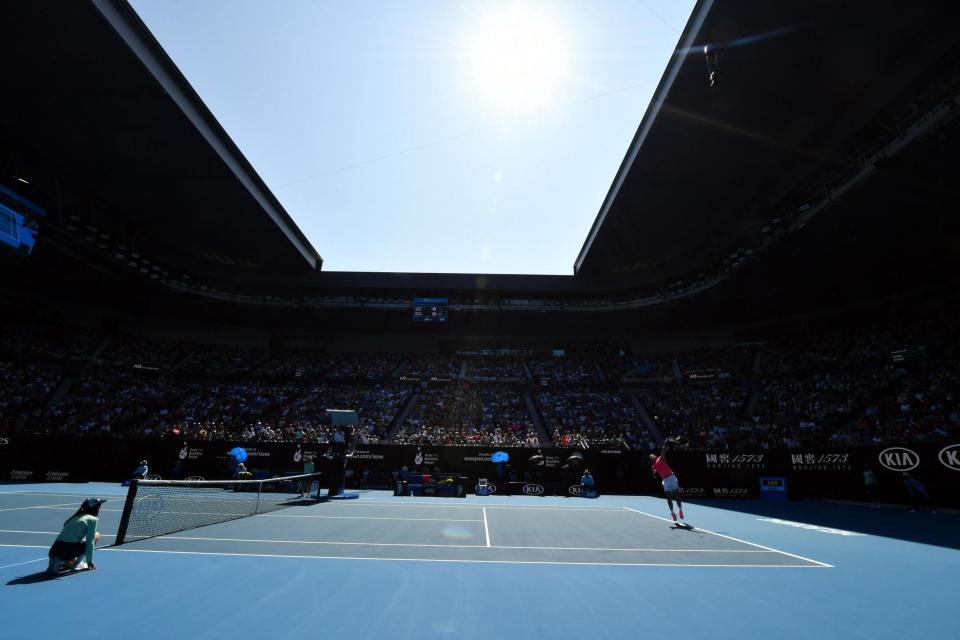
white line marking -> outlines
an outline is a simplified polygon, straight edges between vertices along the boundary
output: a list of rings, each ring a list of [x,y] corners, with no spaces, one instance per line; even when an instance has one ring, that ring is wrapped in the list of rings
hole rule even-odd
[[[295,540],[255,539],[223,538],[167,535],[156,538],[160,540],[180,540],[226,542],[238,542],[311,545],[348,545],[352,546],[419,547],[468,548],[483,548],[485,545],[462,545],[419,543],[384,543],[349,541],[317,541]]]
[[[821,567],[830,568],[834,568],[834,565],[832,565],[791,553],[776,549],[723,534],[718,533],[698,527],[694,527],[694,530],[713,535],[770,551],[778,553],[812,563]],[[641,511],[628,507],[623,507],[623,509],[639,514],[667,522],[673,522],[665,518]]]
[[[0,529],[0,533],[15,533],[38,534],[53,535],[57,535],[61,532],[44,531],[26,530],[12,530]],[[101,537],[116,537],[112,534],[107,534],[101,533]]]
[[[6,508],[0,509],[0,512],[4,512],[20,510],[35,509],[51,509],[62,508],[64,509],[69,507],[75,509],[79,506],[75,503],[60,503],[62,504],[46,505],[40,505]]]
[[[88,497],[95,492],[73,493],[46,492],[26,491],[0,491],[0,500],[4,496],[8,495],[19,496],[40,496],[63,497]],[[124,500],[126,493],[122,494],[106,494],[107,499]]]
[[[358,504],[358,500],[339,502],[338,506],[351,509],[369,506],[392,508],[429,508],[452,509],[505,509],[522,510],[593,511],[622,512],[621,507],[589,507],[545,505],[537,506],[501,505],[496,504],[484,505],[458,504],[449,505],[435,504],[417,504],[400,502],[393,504],[371,501]]]
[[[387,543],[344,541],[321,541],[223,538],[167,535],[157,539],[215,541],[302,544],[327,545],[388,546],[417,547],[472,548],[483,548],[550,551],[554,550],[573,551],[625,552],[704,553],[781,553],[777,551],[759,549],[739,550],[723,549],[674,549],[652,548],[608,548],[586,547],[562,547],[490,545],[465,545],[414,543]],[[18,533],[54,535],[58,532],[19,530],[0,530],[0,533]],[[110,534],[102,534],[102,537],[117,537]]]
[[[31,507],[23,507],[26,508],[43,509],[67,511],[76,510],[76,506],[75,503],[68,503],[64,505],[42,505]],[[122,509],[111,509],[101,508],[100,512],[113,512],[122,513]]]
[[[194,555],[234,557],[254,557],[287,558],[302,560],[308,559],[323,560],[346,560],[420,562],[435,562],[481,564],[522,564],[545,565],[632,566],[682,567],[752,568],[778,569],[789,568],[815,569],[823,567],[808,564],[798,565],[700,564],[654,563],[575,562],[539,561],[443,559],[359,557],[327,556],[235,553],[217,552],[174,551],[135,549],[118,547],[109,547],[102,550],[104,552],[152,553],[161,554]]]
[[[769,518],[763,517],[757,519],[758,521],[767,522],[808,530],[844,536],[863,536],[866,534],[817,525],[775,518]]]
[[[49,548],[49,545],[34,545],[12,544],[0,544],[0,547],[24,548],[42,548],[44,549]]]
[[[491,548],[501,549],[544,550],[585,551],[616,552],[633,552],[696,553],[777,553],[773,551],[761,550],[728,550],[706,549],[673,549],[651,548],[605,548],[583,547],[544,547],[522,546],[502,546],[498,545]]]
[[[0,569],[4,569],[33,563],[48,560],[47,556],[42,558],[39,558],[22,562],[4,565],[0,566]]]
[[[486,546],[489,547],[491,546],[486,510],[485,506],[482,510],[484,527],[484,531],[486,540]]]
[[[386,520],[409,521],[421,522],[426,521],[449,522],[483,522],[483,520],[473,519],[430,518],[381,517],[369,516],[347,516],[325,515],[291,515],[267,513],[269,514],[258,514],[253,517],[292,518],[338,519],[373,520]]]

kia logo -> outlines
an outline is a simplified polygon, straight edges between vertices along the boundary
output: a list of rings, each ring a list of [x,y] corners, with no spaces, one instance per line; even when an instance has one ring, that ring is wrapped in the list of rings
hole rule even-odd
[[[536,484],[524,484],[522,488],[522,493],[529,495],[541,495],[545,493],[545,489],[542,485]]]
[[[907,448],[901,447],[893,447],[882,450],[878,457],[880,464],[886,468],[893,471],[909,471],[914,469],[919,466],[919,455],[915,452]]]
[[[950,470],[960,471],[960,444],[952,444],[941,449],[938,456],[941,463]]]
[[[198,475],[194,475],[192,476],[188,476],[185,480],[189,482],[205,481],[205,477]]]
[[[578,496],[582,495],[583,491],[583,487],[580,485],[571,485],[568,490],[569,494],[573,496]]]

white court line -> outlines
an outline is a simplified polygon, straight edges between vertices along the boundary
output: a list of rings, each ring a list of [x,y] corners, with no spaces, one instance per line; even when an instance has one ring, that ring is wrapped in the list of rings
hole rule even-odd
[[[812,563],[821,567],[830,568],[836,568],[832,565],[791,553],[776,549],[723,534],[718,533],[704,529],[696,526],[694,530],[713,535],[766,550],[778,553]],[[672,520],[641,511],[628,507],[623,507],[623,509],[663,521],[672,523]]]
[[[528,506],[492,504],[485,505],[457,504],[448,505],[442,504],[415,504],[407,502],[400,502],[393,504],[382,502],[372,501],[362,502],[358,500],[339,502],[339,506],[352,509],[366,506],[406,508],[429,508],[452,509],[503,509],[526,510],[585,511],[595,511],[622,512],[622,507],[583,507],[559,505],[550,505]]]
[[[325,556],[239,553],[151,550],[119,547],[102,548],[102,552],[154,553],[159,554],[190,555],[236,557],[255,557],[286,558],[302,560],[354,560],[396,562],[430,562],[480,564],[508,564],[602,566],[646,566],[682,568],[686,567],[747,568],[781,569],[786,568],[822,568],[815,565],[806,564],[800,565],[772,565],[728,564],[691,564],[669,563],[632,563],[610,562],[577,562],[498,560],[437,559],[411,558],[350,557],[338,556]]]
[[[35,545],[13,544],[0,544],[0,547],[25,548],[40,548],[47,549],[51,545]]]
[[[0,509],[0,512],[4,512],[20,510],[35,509],[65,509],[71,508],[75,510],[77,507],[76,503],[60,503],[62,504],[48,505],[40,505],[6,508]]]
[[[483,517],[484,529],[486,541],[486,546],[489,547],[491,546],[489,531],[486,510],[484,507],[482,510]]]
[[[66,503],[62,505],[42,505],[31,507],[23,507],[25,508],[59,510],[65,511],[70,510],[76,510],[76,506],[75,503]],[[122,513],[123,509],[109,509],[101,508],[100,512],[113,512]]]
[[[4,495],[23,496],[40,496],[63,497],[90,497],[93,492],[71,493],[48,492],[26,491],[0,491],[0,500]],[[125,500],[125,494],[106,494],[107,499],[121,500]]]
[[[163,539],[244,542],[276,543],[330,545],[385,546],[420,547],[471,548],[483,548],[525,550],[537,550],[550,551],[554,550],[573,551],[626,552],[703,553],[782,553],[778,551],[761,549],[738,550],[726,549],[675,549],[653,548],[608,548],[586,547],[561,547],[492,545],[461,545],[418,543],[382,543],[349,541],[345,542],[331,541],[306,541],[300,540],[294,541],[267,539],[246,539],[182,536],[167,535],[158,538]],[[58,532],[25,530],[0,530],[0,533],[14,533],[56,535]],[[101,534],[102,537],[117,537],[113,534]]]
[[[737,550],[725,549],[674,549],[652,548],[608,548],[586,547],[561,547],[492,545],[461,545],[418,543],[387,543],[344,541],[320,541],[261,539],[244,539],[166,535],[158,539],[243,542],[330,545],[385,546],[420,547],[471,548],[482,548],[550,551],[554,550],[573,551],[626,552],[706,553],[782,553],[778,551],[762,549]],[[4,530],[0,529],[0,533],[14,533],[56,535],[58,532],[25,530]],[[102,537],[117,537],[112,534],[101,534]]]
[[[47,556],[37,559],[16,563],[4,565],[0,566],[0,569],[4,569],[33,563],[48,560]]]
[[[188,512],[169,510],[164,510],[163,513],[169,515],[230,516],[251,517],[293,518],[342,519],[419,521],[458,522],[482,522],[482,520],[474,519],[428,518],[412,518],[365,516],[304,515],[298,515],[279,513],[265,513],[255,514],[247,512],[238,513],[224,512]],[[21,507],[14,509],[5,509],[0,511],[22,509],[72,510],[73,506],[68,507],[63,505],[47,505],[43,506]],[[113,512],[122,513],[122,509],[102,509],[101,512]]]
[[[190,540],[220,542],[240,542],[312,545],[327,545],[336,546],[340,545],[363,546],[445,548],[457,549],[478,548],[552,551],[556,550],[571,551],[629,552],[705,553],[746,553],[763,554],[780,552],[772,550],[753,550],[680,549],[642,548],[606,548],[584,547],[548,547],[538,546],[474,545],[438,544],[424,543],[391,543],[344,541],[319,541],[264,539],[249,539],[185,536],[167,535],[155,538],[161,540]]]
[[[263,539],[249,539],[206,537],[184,536],[167,535],[156,538],[162,540],[180,540],[226,542],[272,543],[281,544],[318,545],[378,546],[389,547],[420,547],[431,548],[435,547],[452,548],[484,548],[484,545],[460,545],[420,543],[415,544],[409,543],[384,543],[349,541],[318,541]]]
[[[12,530],[0,529],[0,533],[14,533],[37,534],[53,535],[57,535],[61,532],[44,531],[26,530]],[[113,534],[105,534],[101,533],[101,537],[117,537]]]
[[[409,521],[422,522],[426,521],[449,522],[484,522],[483,520],[473,519],[430,518],[414,518],[392,517],[360,516],[311,515],[293,515],[268,513],[266,514],[255,514],[254,517],[291,518],[339,519],[364,520],[388,520]]]

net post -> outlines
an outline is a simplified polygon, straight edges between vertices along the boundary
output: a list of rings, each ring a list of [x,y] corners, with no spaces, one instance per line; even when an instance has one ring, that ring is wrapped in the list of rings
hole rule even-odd
[[[255,504],[254,513],[259,513],[259,504],[263,486],[262,480],[258,485],[256,502]]]
[[[132,479],[128,490],[120,523],[116,539],[114,545],[120,545],[124,543],[128,527],[130,517],[138,490],[139,483],[139,479]]]

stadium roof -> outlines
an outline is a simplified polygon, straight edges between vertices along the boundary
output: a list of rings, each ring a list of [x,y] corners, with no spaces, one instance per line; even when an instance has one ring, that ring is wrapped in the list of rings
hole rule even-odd
[[[701,271],[741,247],[753,247],[764,224],[804,202],[791,202],[789,198],[818,172],[827,180],[857,165],[858,156],[850,151],[858,136],[893,105],[911,101],[920,86],[956,62],[957,40],[953,20],[947,20],[941,3],[836,2],[829,0],[779,0],[773,3],[742,0],[700,0],[682,34],[677,55],[671,61],[575,263],[577,275],[618,274],[636,284],[662,282]],[[714,87],[710,82],[710,71],[719,74]],[[871,150],[864,146],[854,150],[865,153]]]
[[[125,0],[104,0],[62,3],[18,2],[4,7],[5,34],[1,46],[5,56],[4,86],[15,88],[0,105],[0,129],[12,147],[28,148],[70,179],[75,190],[96,193],[97,219],[105,229],[121,230],[136,243],[140,251],[186,268],[243,271],[264,269],[279,272],[320,267],[321,258]]]
[[[133,239],[144,254],[221,282],[335,291],[363,288],[439,292],[445,289],[567,293],[622,287],[650,289],[714,266],[738,247],[759,247],[762,229],[773,217],[808,204],[804,194],[857,167],[858,156],[885,135],[889,112],[909,110],[915,98],[956,70],[958,43],[938,4],[891,5],[872,2],[701,0],[680,38],[681,49],[669,65],[576,262],[576,277],[460,274],[322,273],[320,257],[124,0],[94,0],[62,4],[18,3],[6,8],[9,33],[1,45],[12,63],[5,74],[18,99],[0,102],[0,137],[14,146],[25,146],[58,165],[63,175],[107,201],[97,220]],[[828,233],[800,243],[793,241],[790,252],[829,255],[840,246]],[[710,87],[709,70],[719,71],[719,82]],[[719,56],[707,62],[703,47]],[[766,274],[767,286],[776,286],[774,275]],[[787,272],[795,263],[776,261]]]

